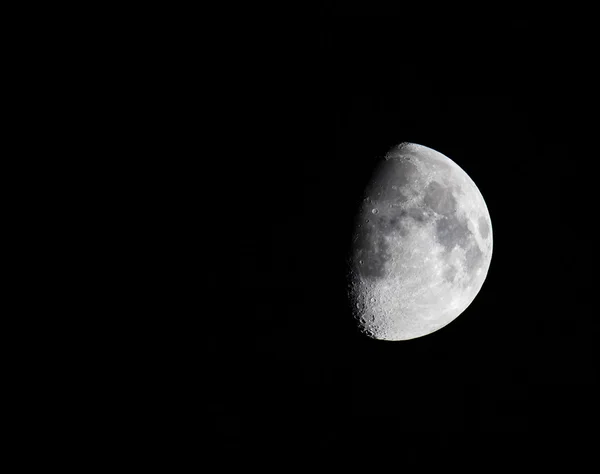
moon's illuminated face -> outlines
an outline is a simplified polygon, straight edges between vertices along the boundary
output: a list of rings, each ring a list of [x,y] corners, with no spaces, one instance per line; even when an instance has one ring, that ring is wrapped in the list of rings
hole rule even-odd
[[[491,259],[493,243],[491,221],[484,199],[475,184],[456,163],[436,151],[421,145],[404,143],[391,151],[375,172],[358,215],[353,245],[351,297],[356,316],[365,332],[376,339],[393,340],[408,340],[429,334],[448,324],[467,308],[480,290],[486,277]]]

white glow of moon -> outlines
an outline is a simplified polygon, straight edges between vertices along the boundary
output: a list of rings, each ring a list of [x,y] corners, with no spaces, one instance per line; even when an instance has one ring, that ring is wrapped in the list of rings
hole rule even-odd
[[[362,329],[371,337],[384,340],[407,340],[427,335],[449,324],[469,306],[480,290],[487,275],[493,250],[493,240],[490,216],[483,197],[474,182],[456,163],[433,149],[412,143],[404,143],[390,151],[376,170],[365,192],[366,196],[359,212],[354,235],[350,296],[356,316]]]

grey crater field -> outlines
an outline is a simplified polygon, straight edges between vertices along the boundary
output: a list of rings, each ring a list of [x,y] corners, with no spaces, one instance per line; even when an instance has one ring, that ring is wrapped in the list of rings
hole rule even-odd
[[[456,319],[472,302],[482,287],[490,265],[493,247],[492,225],[489,213],[482,195],[473,181],[455,162],[431,148],[411,143],[403,143],[390,151],[377,167],[365,191],[365,197],[358,212],[353,236],[350,279],[350,297],[355,316],[362,330],[372,338],[395,341],[417,338],[438,330]]]

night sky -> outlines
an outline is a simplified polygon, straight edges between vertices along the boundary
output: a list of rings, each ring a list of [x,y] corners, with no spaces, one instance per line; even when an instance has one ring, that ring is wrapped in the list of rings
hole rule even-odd
[[[594,159],[582,143],[590,128],[578,118],[586,103],[570,74],[556,67],[556,49],[543,54],[533,20],[483,22],[451,46],[452,29],[439,24],[438,41],[423,52],[415,28],[405,28],[403,19],[336,11],[301,26],[277,21],[237,51],[236,64],[244,80],[233,81],[227,114],[235,130],[236,145],[224,144],[224,159],[230,155],[234,196],[227,196],[234,234],[227,237],[226,251],[235,254],[230,300],[219,305],[220,316],[206,342],[208,349],[206,364],[212,390],[207,414],[214,443],[232,452],[247,445],[281,449],[297,447],[343,453],[357,449],[395,449],[407,459],[420,459],[434,447],[449,453],[466,444],[482,449],[488,444],[505,446],[569,442],[586,447],[582,433],[597,421],[597,366],[598,324],[592,301],[596,236],[592,230],[593,184],[589,170]],[[357,331],[346,300],[345,264],[355,211],[372,168],[391,147],[405,141],[426,145],[450,157],[472,178],[485,198],[493,224],[494,251],[487,279],[473,303],[453,323],[428,336],[404,342],[371,341]],[[477,43],[490,39],[489,45],[477,48]]]

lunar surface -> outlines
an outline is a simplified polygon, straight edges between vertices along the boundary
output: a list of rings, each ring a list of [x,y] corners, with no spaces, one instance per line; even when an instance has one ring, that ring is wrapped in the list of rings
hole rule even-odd
[[[353,238],[350,279],[350,296],[355,314],[362,330],[372,338],[392,341],[407,340],[427,335],[447,325],[461,314],[472,302],[482,287],[490,266],[493,244],[491,220],[485,201],[474,182],[457,164],[439,152],[424,146],[411,143],[403,143],[390,151],[377,167],[365,191],[365,197],[358,212]]]

